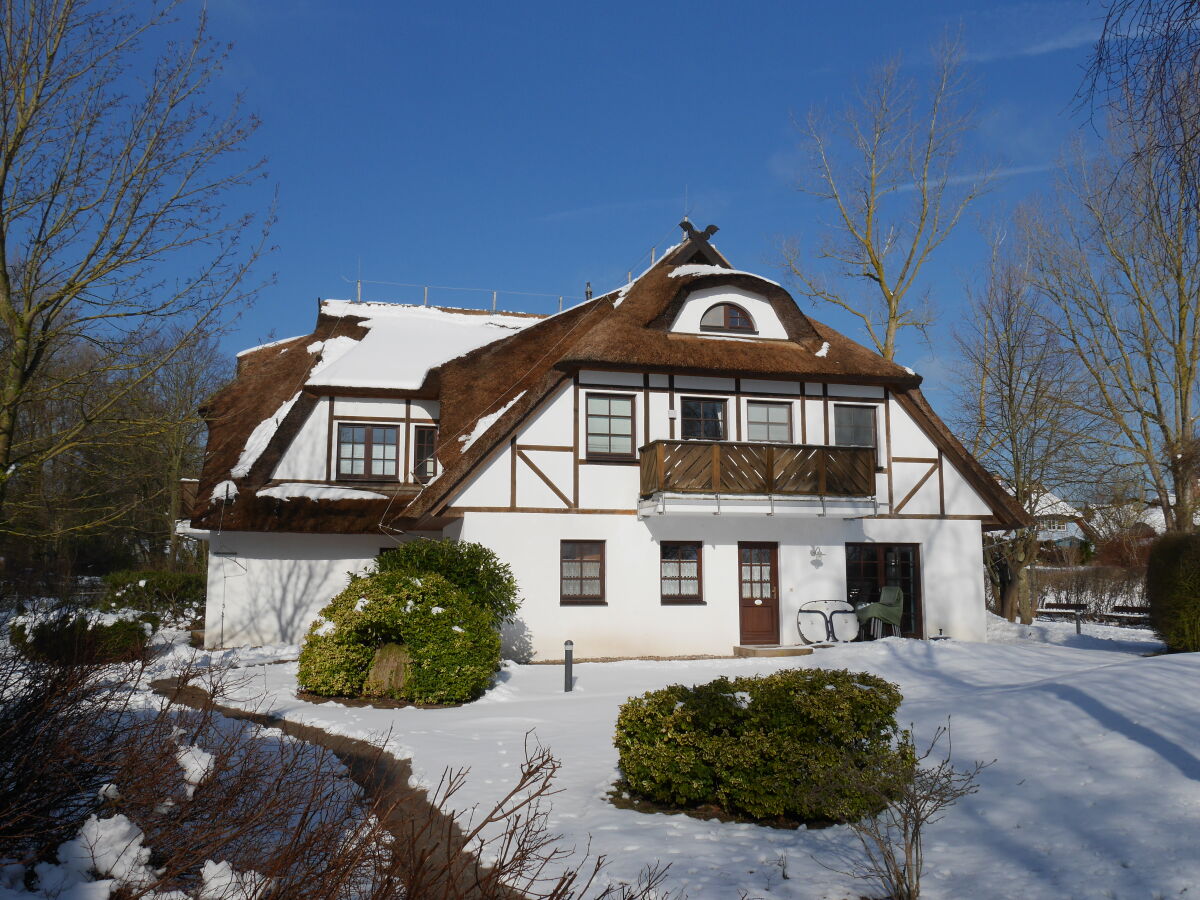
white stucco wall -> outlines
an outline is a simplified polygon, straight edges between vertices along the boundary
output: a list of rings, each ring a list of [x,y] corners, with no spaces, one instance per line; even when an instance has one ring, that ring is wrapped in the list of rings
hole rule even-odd
[[[563,641],[574,640],[576,656],[729,654],[739,639],[737,541],[770,541],[779,543],[780,641],[796,643],[796,613],[801,603],[812,599],[845,599],[845,542],[918,543],[920,548],[926,635],[946,634],[969,640],[985,640],[980,528],[978,522],[814,519],[787,519],[763,517],[666,516],[639,521],[633,516],[468,513],[454,530],[457,538],[485,543],[513,567],[524,597],[518,630],[528,639],[536,658],[561,658]],[[606,541],[606,606],[562,606],[559,601],[559,542],[565,539]],[[702,540],[705,605],[665,606],[660,602],[659,568],[661,540]],[[814,545],[823,548],[819,562],[811,555]]]
[[[371,564],[381,549],[394,544],[394,539],[383,535],[327,535],[242,532],[226,532],[210,537],[205,642],[207,647],[251,645],[282,641],[298,642],[323,605],[346,586],[350,572],[360,572]]]

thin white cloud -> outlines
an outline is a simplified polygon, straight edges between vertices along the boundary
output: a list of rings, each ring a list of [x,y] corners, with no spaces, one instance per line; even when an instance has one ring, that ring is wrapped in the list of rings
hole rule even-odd
[[[973,184],[987,178],[993,181],[1018,176],[1041,173],[1055,169],[1057,164],[1051,163],[1005,167],[992,170],[979,171],[952,176],[947,179],[947,185]],[[897,188],[896,193],[904,193],[916,190],[916,185],[912,184]]]
[[[985,50],[968,53],[966,59],[976,62],[990,62],[1005,59],[1039,56],[1094,44],[1099,39],[1101,32],[1101,23],[1097,18],[1081,22],[1077,22],[1056,34],[1008,47],[993,47]]]

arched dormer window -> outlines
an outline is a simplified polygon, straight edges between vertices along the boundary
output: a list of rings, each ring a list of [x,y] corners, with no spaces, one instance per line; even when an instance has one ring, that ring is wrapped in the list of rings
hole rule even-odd
[[[740,306],[730,303],[718,303],[707,310],[701,319],[700,328],[704,331],[721,331],[752,334],[757,332],[753,321],[748,313]]]

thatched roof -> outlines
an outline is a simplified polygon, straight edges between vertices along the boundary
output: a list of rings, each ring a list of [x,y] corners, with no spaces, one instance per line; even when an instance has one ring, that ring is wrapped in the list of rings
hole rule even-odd
[[[479,311],[440,310],[436,316],[409,317],[356,304],[323,307],[314,334],[257,349],[239,359],[238,378],[207,406],[210,440],[194,525],[235,529],[340,532],[377,532],[381,517],[389,527],[411,527],[434,516],[471,473],[510,438],[528,414],[581,367],[888,385],[924,423],[946,455],[977,485],[1006,527],[1021,521],[1022,511],[952,436],[919,394],[920,377],[805,315],[782,286],[750,273],[736,272],[703,235],[689,228],[689,236],[631,284],[551,317],[510,316],[471,346],[471,338],[455,337],[445,347],[469,349],[415,374],[409,372],[389,389],[387,377],[361,361],[379,359],[384,326],[388,329],[387,347],[421,342],[429,320],[458,334],[447,314],[480,315]],[[443,473],[415,497],[400,492],[387,500],[271,501],[256,496],[321,393],[359,395],[436,397],[441,403],[438,456]],[[672,333],[670,327],[689,292],[718,285],[746,289],[770,302],[787,334],[787,340],[716,340],[704,335]],[[235,479],[239,495],[232,504],[204,504],[236,465],[254,429],[294,395],[296,399],[248,472]],[[319,356],[333,352],[339,355],[316,370]],[[305,352],[316,341],[324,341],[322,355]]]

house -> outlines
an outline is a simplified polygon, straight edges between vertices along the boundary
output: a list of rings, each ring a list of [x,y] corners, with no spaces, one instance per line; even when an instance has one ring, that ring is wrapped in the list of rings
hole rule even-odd
[[[299,639],[321,606],[384,549],[421,535],[487,544],[510,564],[524,596],[520,618],[505,636],[507,652],[558,659],[568,638],[579,656],[728,654],[734,645],[795,643],[798,606],[812,599],[875,599],[884,585],[899,585],[905,596],[904,634],[985,638],[981,531],[1029,524],[1024,512],[948,431],[918,390],[922,379],[809,317],[778,283],[733,268],[709,241],[716,227],[699,232],[686,223],[684,240],[623,288],[548,317],[373,303],[322,302],[313,333],[249,350],[239,356],[237,378],[205,407],[210,437],[191,531],[211,544],[205,642],[210,646]]]
[[[1072,505],[1051,491],[1044,491],[1037,499],[1033,516],[1039,545],[1039,560],[1050,564],[1077,563],[1089,539],[1085,531],[1085,524],[1082,513]]]

